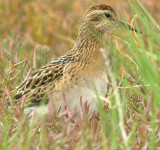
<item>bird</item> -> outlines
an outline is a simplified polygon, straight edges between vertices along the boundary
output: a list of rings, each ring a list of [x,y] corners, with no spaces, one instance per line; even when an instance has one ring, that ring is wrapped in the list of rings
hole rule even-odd
[[[83,102],[87,100],[87,101],[94,110],[97,106],[97,101],[93,83],[96,88],[99,95],[106,96],[107,92],[107,87],[109,82],[107,76],[106,70],[104,68],[104,58],[99,50],[104,47],[102,41],[106,32],[111,31],[119,27],[123,27],[127,29],[135,32],[139,32],[137,29],[130,25],[119,20],[115,12],[111,6],[104,4],[96,4],[88,8],[84,14],[82,23],[79,29],[77,38],[75,43],[72,49],[65,54],[38,69],[26,78],[21,84],[16,87],[14,98],[18,101],[20,101],[24,95],[25,96],[29,105],[38,107],[42,102],[45,94],[48,89],[52,95],[52,99],[46,100],[44,105],[46,106],[50,104],[53,100],[58,106],[62,105],[64,96],[65,95],[69,107],[74,107],[79,104],[79,100],[81,97]]]

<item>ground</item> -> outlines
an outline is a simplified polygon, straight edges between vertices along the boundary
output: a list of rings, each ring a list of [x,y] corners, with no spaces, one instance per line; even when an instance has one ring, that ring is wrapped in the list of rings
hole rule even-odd
[[[80,25],[85,10],[91,5],[97,2],[80,0],[76,1],[71,0],[67,1],[63,0],[56,1],[46,0],[35,0],[27,1],[16,0],[12,1],[8,0],[4,0],[0,2],[0,93],[0,149],[59,149],[134,149],[160,149],[160,104],[159,99],[160,83],[159,79],[160,65],[160,41],[160,25],[159,11],[160,9],[159,0],[139,0],[145,7],[134,1],[127,2],[120,0],[114,0],[110,2],[100,1],[97,3],[106,3],[113,7],[119,18],[137,27],[136,20],[142,33],[142,35],[124,31],[119,29],[111,33],[107,34],[106,40],[104,57],[106,57],[106,70],[110,77],[110,81],[112,86],[110,94],[106,101],[105,106],[99,103],[99,113],[92,113],[87,115],[89,107],[87,102],[83,104],[79,101],[80,112],[78,116],[75,111],[70,111],[67,106],[65,99],[66,110],[62,113],[58,113],[58,110],[50,109],[50,122],[44,122],[34,123],[34,117],[30,118],[23,113],[25,98],[17,105],[13,101],[13,91],[18,84],[23,81],[26,76],[38,68],[66,52],[71,49],[76,39],[79,25]],[[8,99],[12,102],[10,106],[5,103]]]

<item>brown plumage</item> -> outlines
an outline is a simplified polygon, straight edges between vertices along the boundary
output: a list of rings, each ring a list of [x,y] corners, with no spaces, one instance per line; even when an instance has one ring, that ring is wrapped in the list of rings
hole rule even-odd
[[[23,95],[27,96],[29,101],[33,104],[40,104],[42,97],[46,91],[46,87],[49,87],[51,92],[53,93],[53,98],[58,104],[62,98],[62,91],[66,96],[66,98],[70,105],[76,105],[79,100],[80,96],[82,96],[82,99],[90,101],[91,106],[93,102],[95,108],[95,101],[96,99],[93,88],[93,81],[96,86],[98,93],[103,96],[105,96],[107,91],[107,82],[108,82],[106,73],[103,67],[104,60],[102,54],[101,56],[100,48],[103,48],[102,42],[104,33],[117,27],[121,25],[131,30],[135,31],[137,30],[129,25],[126,26],[123,22],[118,20],[116,15],[112,8],[106,5],[101,4],[99,5],[95,5],[89,8],[84,15],[83,22],[79,30],[77,39],[73,49],[64,55],[37,70],[28,77],[25,80],[22,84],[18,86],[15,95],[15,99],[19,100]]]

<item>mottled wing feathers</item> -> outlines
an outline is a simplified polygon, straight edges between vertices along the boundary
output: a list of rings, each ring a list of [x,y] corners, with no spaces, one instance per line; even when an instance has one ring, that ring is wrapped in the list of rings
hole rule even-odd
[[[16,91],[15,98],[16,100],[20,99],[23,95],[27,95],[27,97],[29,97],[31,103],[40,103],[41,99],[42,96],[44,95],[46,88],[47,85],[52,86],[51,88],[53,89],[54,88],[54,84],[55,80],[56,80],[60,79],[63,75],[63,71],[64,65],[70,60],[66,57],[64,56],[62,57],[61,57],[56,60],[52,61],[48,64],[47,65],[42,67],[36,71],[32,73],[29,77],[26,78],[22,84],[18,86]]]

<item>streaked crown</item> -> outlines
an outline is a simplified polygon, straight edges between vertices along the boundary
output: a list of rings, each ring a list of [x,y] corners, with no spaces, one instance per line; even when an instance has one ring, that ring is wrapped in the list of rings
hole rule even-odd
[[[92,11],[99,10],[103,10],[104,11],[105,10],[110,11],[115,14],[115,13],[112,7],[107,5],[101,4],[96,5],[92,6],[86,10],[86,13],[88,13]]]
[[[137,32],[137,30],[133,27],[130,25],[123,22],[119,20],[115,12],[112,7],[104,4],[97,4],[99,5],[94,5],[87,9],[84,15],[84,22],[90,26],[87,27],[90,27],[95,30],[101,33],[105,33],[106,31],[111,30],[120,26],[122,26],[126,28],[127,29]],[[139,30],[138,32],[140,32]]]

